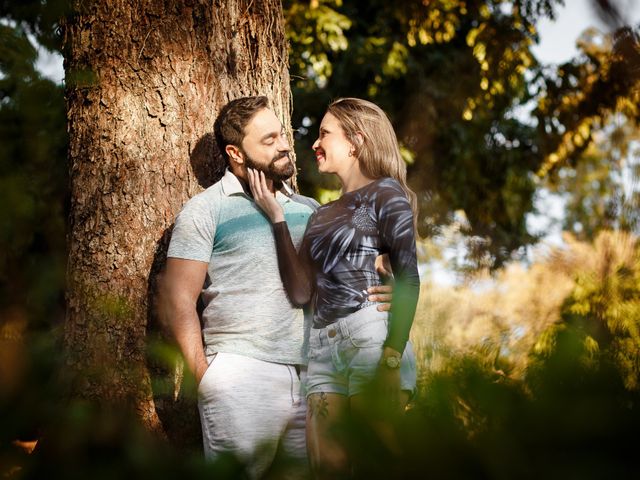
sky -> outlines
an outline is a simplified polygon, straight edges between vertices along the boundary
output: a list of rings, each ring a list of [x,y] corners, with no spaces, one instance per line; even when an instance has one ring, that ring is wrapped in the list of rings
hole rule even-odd
[[[562,63],[577,55],[576,40],[585,29],[592,26],[608,34],[608,28],[596,14],[593,8],[592,1],[588,0],[564,0],[565,5],[558,10],[557,18],[553,21],[545,18],[537,24],[540,38],[540,43],[533,48],[533,52],[542,63]],[[613,0],[614,4],[620,6],[621,11],[627,22],[632,25],[637,25],[640,21],[640,0]]]
[[[538,60],[544,63],[564,63],[580,53],[576,47],[576,41],[580,35],[586,28],[595,27],[604,33],[609,33],[609,28],[600,19],[597,15],[590,0],[565,0],[565,7],[559,10],[556,20],[544,19],[537,24],[541,42],[532,49]],[[528,215],[527,226],[531,233],[544,232],[544,241],[549,244],[558,245],[562,243],[561,229],[564,207],[564,203],[561,198],[544,190],[539,190],[537,195],[536,204],[537,210],[545,213],[541,215]],[[640,25],[640,0],[618,0],[613,2],[619,6],[622,14],[628,24],[633,25]]]

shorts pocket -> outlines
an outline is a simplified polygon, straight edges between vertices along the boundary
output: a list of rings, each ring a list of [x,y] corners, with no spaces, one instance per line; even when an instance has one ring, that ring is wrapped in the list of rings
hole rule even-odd
[[[386,339],[388,333],[387,320],[372,320],[371,322],[367,322],[353,330],[349,330],[349,339],[351,344],[357,348],[364,348],[378,346],[382,345]]]
[[[215,363],[218,358],[220,354],[219,353],[215,353],[207,357],[208,366],[203,375],[198,386],[198,391],[202,391],[202,388],[206,388],[206,382],[213,368],[213,364]]]

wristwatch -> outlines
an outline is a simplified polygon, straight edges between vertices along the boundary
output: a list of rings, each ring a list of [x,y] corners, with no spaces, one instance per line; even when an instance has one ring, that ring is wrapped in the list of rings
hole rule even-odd
[[[392,369],[396,369],[400,367],[401,362],[401,358],[400,356],[392,355],[388,355],[390,356],[383,357],[381,360],[380,364],[387,367],[388,368]]]

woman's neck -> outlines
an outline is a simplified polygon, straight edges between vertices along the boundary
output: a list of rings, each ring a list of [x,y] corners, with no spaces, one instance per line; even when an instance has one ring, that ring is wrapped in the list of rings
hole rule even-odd
[[[374,181],[374,180],[366,176],[358,169],[353,169],[345,175],[338,175],[341,181],[342,185],[342,194],[347,193],[356,190],[365,186],[369,184]]]

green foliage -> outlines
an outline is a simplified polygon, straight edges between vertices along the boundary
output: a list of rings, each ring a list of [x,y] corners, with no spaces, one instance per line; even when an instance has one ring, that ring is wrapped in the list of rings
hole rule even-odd
[[[0,18],[14,22],[30,32],[38,40],[39,44],[52,51],[60,51],[62,47],[61,26],[61,20],[70,10],[71,1],[67,0],[22,0],[19,2],[12,0],[0,0]]]
[[[515,381],[489,369],[475,358],[462,356],[452,360],[444,370],[429,374],[407,412],[399,416],[376,408],[347,416],[338,428],[345,438],[356,467],[355,478],[536,478],[604,478],[610,475],[626,478],[635,473],[635,438],[640,425],[639,392],[626,389],[612,362],[585,362],[584,338],[574,329],[565,329],[556,335],[554,345],[529,372],[526,381]],[[28,403],[12,405],[13,416],[3,419],[3,436],[0,445],[0,470],[10,478],[177,478],[241,478],[243,465],[230,455],[213,464],[205,462],[198,450],[181,449],[164,441],[142,425],[138,414],[125,405],[102,406],[80,401],[68,401],[63,394],[64,378],[58,376],[55,382],[40,383],[41,396]],[[32,455],[25,455],[7,442],[17,434],[13,427],[23,428],[29,414],[37,419],[39,443]],[[47,345],[33,356],[44,365],[60,357]],[[169,349],[159,346],[158,356],[172,357]],[[381,412],[392,428],[380,429]],[[378,406],[380,396],[368,398],[366,405]]]
[[[582,264],[576,274],[575,287],[565,301],[561,311],[561,321],[552,326],[535,348],[535,359],[545,358],[558,347],[558,337],[571,336],[579,342],[580,359],[585,367],[598,369],[605,364],[629,391],[640,391],[640,248],[635,238],[623,233],[602,232],[595,241],[593,259]]]
[[[563,196],[567,202],[563,228],[581,240],[594,240],[600,231],[618,229],[631,232],[640,232],[638,179],[640,175],[640,151],[637,143],[640,138],[640,128],[621,114],[609,119],[602,127],[594,125],[593,140],[577,159],[574,165],[563,165],[553,170],[547,178],[545,183],[550,190]]]
[[[3,39],[0,55],[0,189],[0,304],[17,306],[26,310],[32,322],[49,325],[60,316],[64,273],[66,200],[67,196],[66,133],[63,88],[40,76],[34,67],[36,52],[22,27],[16,26],[0,25],[0,35]]]
[[[332,74],[332,66],[326,52],[334,52],[347,49],[348,42],[344,34],[352,25],[351,20],[333,9],[328,5],[338,7],[342,5],[340,0],[319,3],[319,1],[311,2],[311,7],[301,2],[295,2],[290,5],[288,12],[289,22],[287,26],[287,35],[293,44],[305,45],[305,51],[303,55],[292,59],[295,64],[295,70],[302,72],[308,71],[313,72],[314,80],[318,86],[323,86]]]
[[[3,473],[20,458],[19,451],[10,448],[10,442],[17,439],[30,440],[38,436],[43,425],[60,413],[60,399],[65,387],[58,375],[62,370],[58,325],[64,314],[65,230],[67,194],[66,132],[63,88],[41,77],[34,66],[38,53],[27,32],[35,33],[45,44],[53,38],[45,34],[46,14],[39,2],[0,2],[0,11],[3,21],[0,25],[0,426],[0,464]]]
[[[628,32],[616,41],[588,30],[578,42],[585,54],[556,68],[538,64],[530,48],[538,40],[536,24],[543,16],[553,17],[556,6],[563,2],[535,0],[512,2],[489,0],[479,2],[406,0],[399,2],[314,1],[308,5],[293,1],[284,2],[291,50],[294,105],[293,123],[297,127],[298,162],[303,172],[299,183],[306,192],[337,188],[337,184],[318,175],[310,148],[326,105],[339,96],[357,96],[373,100],[389,112],[404,151],[409,153],[409,182],[419,195],[421,211],[418,227],[422,235],[430,236],[453,221],[455,211],[462,211],[469,222],[465,230],[470,258],[475,265],[497,267],[537,240],[526,229],[525,216],[534,211],[533,196],[540,179],[555,173],[559,165],[571,170],[591,162],[584,152],[596,140],[595,129],[612,140],[616,135],[608,126],[618,113],[634,124],[638,117],[638,68],[640,56],[637,35]],[[609,210],[596,207],[583,212],[596,214],[591,223],[608,223]],[[333,42],[329,43],[325,34],[316,42],[313,37],[318,31],[333,31]],[[607,169],[604,153],[597,158],[597,169],[605,175]],[[533,122],[525,122],[522,114],[533,107]],[[610,182],[602,187],[615,196],[615,185]],[[605,203],[592,195],[590,202]]]
[[[211,478],[232,479],[245,477],[243,464],[231,455],[223,456],[215,462],[206,462],[200,453],[178,450],[144,427],[138,415],[125,406],[113,405],[108,407],[79,401],[74,401],[58,406],[56,418],[51,418],[32,455],[22,455],[18,449],[3,449],[5,464],[0,466],[2,473],[16,479],[83,479],[90,478],[101,479],[126,478]]]
[[[357,415],[349,420],[351,449],[359,469],[355,478],[567,478],[604,478],[610,475],[627,478],[636,472],[633,448],[635,431],[640,425],[637,394],[626,390],[609,369],[592,370],[582,366],[573,339],[564,337],[558,344],[552,359],[540,366],[538,382],[518,383],[491,373],[471,358],[462,358],[451,364],[448,370],[430,377],[422,396],[417,399],[403,418],[397,419],[394,435],[381,432],[369,418]],[[388,441],[389,436],[397,440],[396,446]]]
[[[538,81],[542,81],[544,94],[533,113],[537,119],[540,132],[540,152],[547,157],[538,174],[543,176],[563,165],[575,165],[593,138],[593,130],[615,122],[616,114],[621,114],[637,127],[640,114],[638,107],[640,96],[640,40],[637,33],[627,28],[618,29],[614,34],[615,41],[608,35],[604,35],[592,28],[584,32],[577,43],[583,54],[569,62],[561,65],[555,71],[542,72]]]

